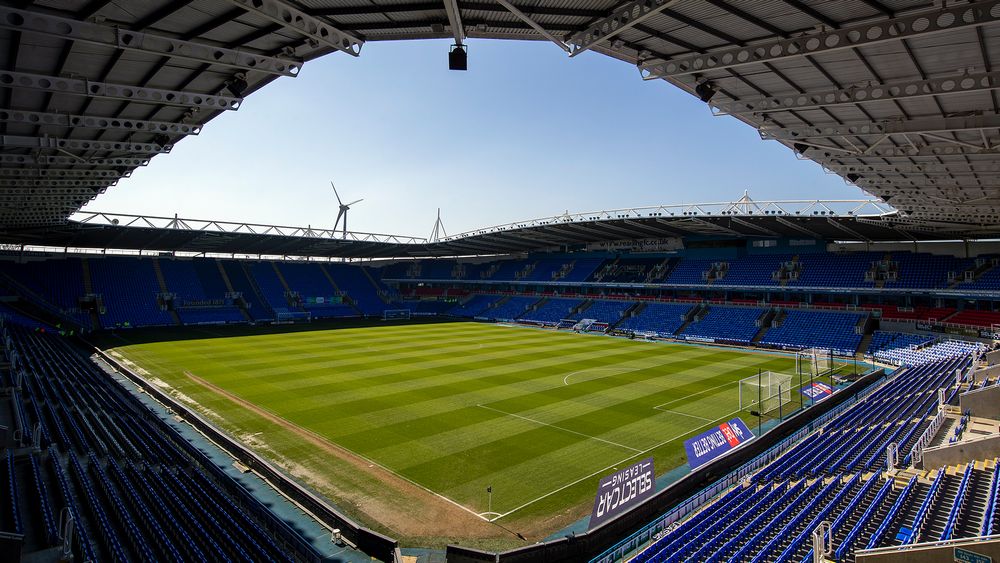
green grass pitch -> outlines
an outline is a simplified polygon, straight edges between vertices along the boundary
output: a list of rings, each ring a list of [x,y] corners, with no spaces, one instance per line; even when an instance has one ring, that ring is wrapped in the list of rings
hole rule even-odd
[[[452,323],[383,326],[146,343],[121,346],[114,350],[142,368],[142,373],[212,416],[216,423],[289,469],[289,461],[301,460],[306,470],[292,473],[304,480],[327,471],[332,482],[349,470],[315,453],[315,446],[188,377],[187,371],[289,422],[346,449],[462,507],[469,513],[542,537],[589,513],[598,478],[646,455],[654,455],[659,475],[684,463],[683,440],[720,421],[739,415],[737,381],[763,370],[794,374],[796,360],[788,356],[708,347],[646,342],[508,326],[458,322]],[[378,528],[377,515],[367,514],[362,502],[347,502],[336,492],[317,487],[338,503],[351,505],[347,511]],[[378,486],[370,486],[363,494],[382,495]],[[494,490],[490,507],[487,486]],[[405,538],[406,531],[388,529]]]

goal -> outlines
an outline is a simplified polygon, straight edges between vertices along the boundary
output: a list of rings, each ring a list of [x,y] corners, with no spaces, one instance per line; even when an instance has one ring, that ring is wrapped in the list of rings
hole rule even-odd
[[[796,371],[801,374],[818,376],[828,374],[833,368],[832,353],[830,349],[816,348],[810,348],[796,353]]]
[[[753,408],[765,415],[778,412],[781,407],[792,401],[793,375],[767,371],[755,376],[748,377],[739,381],[739,398],[741,411],[748,410]]]
[[[386,309],[383,314],[383,320],[409,320],[411,317],[411,309]]]

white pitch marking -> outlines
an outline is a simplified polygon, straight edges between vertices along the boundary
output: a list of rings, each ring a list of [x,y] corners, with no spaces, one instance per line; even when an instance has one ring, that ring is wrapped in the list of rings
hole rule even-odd
[[[641,450],[600,438],[575,431],[520,415],[504,411],[480,404],[477,404],[476,406],[509,416],[528,421],[533,423],[551,427],[563,431],[622,448],[635,452],[641,452]]]
[[[715,419],[712,419],[690,414],[685,413],[678,411],[667,409],[661,409],[657,407],[653,408],[662,412],[680,415],[698,419],[708,422],[714,422]]]
[[[656,409],[668,405],[682,401],[685,401],[695,396],[724,387],[738,384],[738,382],[729,382],[720,385],[691,394],[681,398],[670,401],[657,405],[652,408]]]

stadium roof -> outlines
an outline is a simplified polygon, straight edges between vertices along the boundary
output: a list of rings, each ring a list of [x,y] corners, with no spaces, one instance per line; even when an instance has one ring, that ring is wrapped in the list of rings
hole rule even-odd
[[[507,254],[521,252],[586,248],[589,243],[642,240],[660,244],[664,238],[703,239],[781,238],[833,241],[915,241],[975,238],[978,233],[963,225],[960,231],[950,224],[902,223],[886,205],[871,200],[803,201],[753,201],[746,195],[734,202],[633,208],[561,215],[511,223],[433,239],[335,230],[167,217],[157,217],[94,212],[78,213],[75,220],[58,226],[24,227],[0,233],[0,243],[75,249],[122,249],[194,253],[308,257],[329,256],[352,258],[431,257]]]
[[[278,76],[296,76],[304,61],[329,53],[360,55],[365,41],[455,37],[547,40],[573,55],[590,49],[637,65],[644,79],[667,81],[706,101],[716,113],[731,115],[759,129],[763,138],[776,140],[894,206],[899,214],[881,219],[882,227],[845,219],[862,238],[880,239],[879,227],[903,240],[924,231],[994,235],[1000,231],[1000,158],[1000,73],[991,66],[1000,59],[1000,0],[969,2],[890,0],[511,0],[462,1],[332,0],[153,0],[114,3],[109,0],[19,0],[0,8],[0,224],[7,240],[37,236],[40,227],[62,224],[50,237],[93,237],[117,228],[65,224],[72,213],[134,169],[199,129],[214,116],[239,108],[243,98]],[[531,245],[509,235],[474,234],[467,240],[506,240],[508,251]],[[564,238],[580,228],[533,226],[532,238],[562,229]],[[602,236],[623,237],[628,228],[607,220]],[[723,223],[733,232],[751,234],[731,217],[704,220]],[[807,229],[821,232],[841,220],[823,220]],[[772,218],[765,229],[780,233],[785,227]],[[346,250],[343,242],[330,242],[324,251]],[[232,244],[251,242],[235,235]],[[657,229],[635,228],[636,235]]]

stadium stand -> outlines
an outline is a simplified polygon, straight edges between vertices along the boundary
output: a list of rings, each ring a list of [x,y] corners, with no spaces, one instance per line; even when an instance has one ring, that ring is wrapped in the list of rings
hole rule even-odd
[[[884,350],[874,354],[876,358],[897,365],[917,365],[936,360],[968,355],[982,350],[984,345],[980,343],[949,339],[945,339],[922,346],[917,346]]]
[[[310,312],[311,316],[315,318],[328,318],[356,316],[358,312],[349,305],[338,301],[342,298],[340,292],[324,274],[321,265],[317,264],[294,262],[281,262],[276,264],[290,290],[296,293],[299,297],[301,307]]]
[[[489,307],[495,304],[500,298],[500,296],[488,295],[474,295],[466,301],[451,308],[447,313],[453,316],[470,318],[480,316]]]
[[[700,259],[683,259],[672,269],[666,280],[667,284],[692,284],[697,285],[705,283],[704,274],[712,269],[712,265],[720,261]]]
[[[227,289],[215,261],[206,259],[183,260],[177,259],[164,260],[160,259],[158,263],[169,292],[174,294],[173,307],[183,324],[210,324],[243,322],[247,320],[231,298],[227,298]]]
[[[798,280],[795,285],[811,287],[861,287],[865,285],[865,273],[870,269],[872,261],[876,259],[879,255],[875,253],[863,252],[856,253],[840,253],[836,254],[818,253],[800,256],[801,269]]]
[[[80,300],[86,289],[83,274],[82,259],[74,257],[62,259],[28,260],[22,262],[0,261],[0,270],[7,281],[24,290],[24,297],[44,307],[49,307],[75,322],[82,327],[92,327],[90,314],[80,309]]]
[[[256,285],[263,299],[272,310],[276,312],[288,312],[290,305],[289,301],[286,296],[286,290],[273,265],[271,262],[251,262],[248,267],[248,272],[256,283]]]
[[[255,321],[274,320],[274,310],[265,299],[257,284],[250,273],[246,262],[231,260],[218,261],[226,283],[234,291],[239,293],[246,304],[246,311]]]
[[[584,301],[577,299],[548,298],[539,304],[529,309],[517,318],[526,321],[547,325],[557,324],[560,320],[570,318],[573,311],[581,305]]]
[[[759,286],[776,285],[780,282],[774,279],[774,274],[780,270],[783,264],[792,262],[794,257],[790,255],[769,255],[763,256],[745,257],[729,261],[729,270],[724,281],[726,285],[754,285]]]
[[[516,319],[526,312],[529,306],[537,302],[539,299],[535,297],[522,297],[517,296],[506,298],[500,301],[495,307],[485,311],[486,316],[492,320],[508,321]]]
[[[984,327],[990,327],[996,325],[1000,325],[1000,311],[971,310],[965,309],[948,318],[947,321],[951,323],[963,325],[970,325]]]
[[[932,343],[935,338],[927,335],[880,331],[875,331],[869,349],[869,353],[879,360],[898,365],[902,362],[894,361],[902,350],[911,350]]]
[[[885,287],[912,288],[944,288],[949,286],[949,273],[953,276],[964,271],[973,265],[974,260],[939,255],[904,253],[893,253],[892,260],[898,264],[898,271],[897,280],[885,283]]]
[[[72,554],[80,560],[215,560],[234,559],[283,561],[314,560],[319,556],[299,535],[217,467],[198,448],[180,436],[61,338],[34,333],[8,324],[9,346],[22,358],[26,369],[22,392],[14,396],[28,428],[37,428],[39,436],[24,435],[27,441],[36,440],[40,449],[6,450],[4,474],[15,532],[25,534],[24,544],[39,547],[59,545],[61,535],[55,518],[65,510],[74,517]]]
[[[556,280],[567,283],[572,282],[581,282],[590,278],[595,271],[604,261],[602,258],[575,258],[569,265],[569,268],[565,271],[556,273],[560,274]]]
[[[961,289],[978,290],[1000,290],[1000,267],[996,266],[990,266],[990,269],[981,274],[978,278],[972,281],[963,281],[956,286]]]
[[[385,290],[384,286],[378,286],[376,281],[372,278],[370,273],[362,266],[355,266],[331,263],[321,265],[329,274],[338,289],[342,291],[362,314],[372,316],[380,316],[387,307],[387,303],[379,296],[379,290]]]
[[[858,314],[794,310],[788,310],[780,325],[769,329],[761,341],[762,344],[781,348],[819,348],[828,349],[839,355],[854,355],[863,335],[856,333],[856,327],[863,316]]]
[[[760,328],[756,323],[767,310],[758,308],[728,307],[712,306],[704,317],[689,324],[681,333],[684,338],[694,340],[745,343],[750,343]]]
[[[571,318],[578,319],[586,318],[613,325],[618,322],[626,311],[635,305],[635,302],[622,300],[592,300],[585,309],[574,314]]]
[[[157,296],[162,292],[157,282],[151,260],[143,259],[109,257],[87,259],[94,292],[100,296],[104,311],[100,316],[100,321],[103,328],[114,328],[165,325],[175,324],[173,318],[158,302]]]
[[[673,336],[685,322],[684,317],[691,308],[691,304],[661,303],[645,303],[639,312],[623,320],[617,328],[623,331],[631,331],[642,334],[662,336]]]

